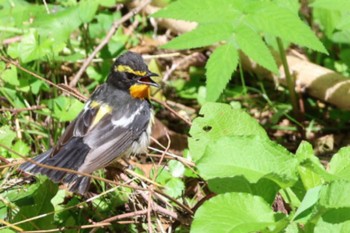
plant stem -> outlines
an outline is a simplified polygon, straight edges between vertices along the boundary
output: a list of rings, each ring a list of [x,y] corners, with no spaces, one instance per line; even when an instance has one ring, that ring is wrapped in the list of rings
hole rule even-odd
[[[284,48],[283,43],[281,39],[277,37],[277,42],[282,63],[284,69],[285,75],[287,81],[287,85],[290,95],[290,100],[292,105],[294,117],[299,121],[301,118],[299,112],[299,106],[295,91],[295,81],[292,77],[290,73],[289,67],[287,61],[286,54]]]

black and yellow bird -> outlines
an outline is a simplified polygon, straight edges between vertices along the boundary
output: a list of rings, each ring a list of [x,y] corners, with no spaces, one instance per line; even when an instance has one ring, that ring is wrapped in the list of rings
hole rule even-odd
[[[126,52],[115,61],[106,82],[97,88],[85,105],[84,109],[80,113],[75,120],[71,122],[55,146],[47,151],[34,158],[37,163],[58,167],[70,169],[89,174],[98,169],[105,167],[114,160],[125,155],[144,153],[147,149],[150,137],[152,121],[151,105],[149,101],[150,91],[150,86],[159,86],[150,77],[158,75],[150,71],[140,55],[132,52]],[[30,173],[37,174],[37,173],[46,175],[55,182],[62,182],[68,185],[70,191],[82,194],[86,193],[89,187],[90,181],[89,177],[43,167],[30,162],[26,162],[20,166],[20,170]]]

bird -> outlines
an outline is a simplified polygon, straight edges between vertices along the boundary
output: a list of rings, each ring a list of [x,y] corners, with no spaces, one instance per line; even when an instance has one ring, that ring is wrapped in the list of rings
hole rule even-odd
[[[152,107],[150,101],[150,86],[160,87],[151,77],[159,75],[150,71],[144,61],[141,55],[130,51],[127,51],[118,57],[113,64],[106,81],[95,90],[87,101],[82,110],[78,115],[67,127],[62,135],[54,146],[45,152],[34,158],[35,163],[28,161],[22,164],[19,168],[21,171],[32,174],[40,174],[45,175],[51,179],[54,183],[63,183],[67,185],[69,191],[83,195],[87,194],[90,184],[90,177],[66,172],[61,170],[56,170],[37,165],[36,163],[63,168],[70,169],[80,172],[90,174],[94,171],[105,167],[117,159],[134,154],[146,153],[150,140],[151,129],[153,122],[153,116]]]

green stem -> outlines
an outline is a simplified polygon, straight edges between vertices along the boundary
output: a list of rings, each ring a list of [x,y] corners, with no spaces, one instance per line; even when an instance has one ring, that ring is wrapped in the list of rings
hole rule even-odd
[[[284,69],[285,75],[287,81],[287,85],[290,95],[290,99],[293,109],[294,117],[298,120],[300,120],[299,107],[299,106],[295,91],[295,81],[292,77],[290,73],[289,67],[287,61],[286,55],[283,44],[282,40],[280,38],[276,38],[277,42],[282,63]]]
[[[245,95],[247,94],[247,90],[245,82],[245,78],[244,78],[242,66],[240,58],[239,61],[239,67],[240,77],[243,89],[244,96]]]

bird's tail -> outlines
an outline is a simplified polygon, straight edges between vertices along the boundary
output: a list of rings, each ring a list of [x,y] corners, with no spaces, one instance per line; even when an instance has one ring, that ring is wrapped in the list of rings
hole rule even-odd
[[[33,160],[41,164],[63,168],[71,169],[77,171],[84,161],[90,149],[83,141],[82,138],[73,138],[65,144],[55,156],[51,157],[51,155],[53,148],[37,156]],[[26,172],[36,174],[42,174],[47,176],[53,181],[57,183],[62,182],[68,184],[69,190],[76,193],[85,194],[89,187],[90,182],[90,178],[88,177],[63,171],[46,168],[30,162],[26,162],[21,165],[19,169]]]

